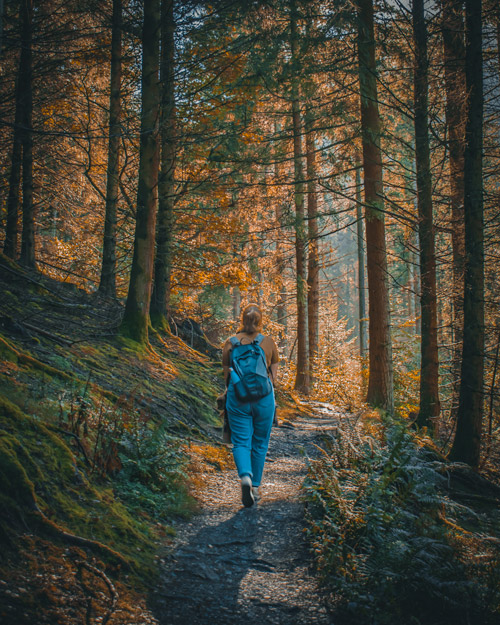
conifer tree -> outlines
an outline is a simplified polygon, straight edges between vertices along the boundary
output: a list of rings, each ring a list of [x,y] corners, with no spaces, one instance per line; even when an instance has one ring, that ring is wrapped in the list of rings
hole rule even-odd
[[[474,467],[479,465],[482,428],[484,383],[484,243],[483,187],[483,111],[484,105],[483,84],[482,19],[482,0],[465,0],[466,45],[465,68],[468,99],[464,162],[465,265],[464,288],[464,327],[460,390],[456,432],[450,456],[453,460],[467,463]]]
[[[25,74],[19,78],[23,85],[22,148],[22,193],[23,197],[22,208],[22,230],[20,262],[30,268],[35,268],[35,220],[33,196],[33,129],[32,125],[33,113],[33,54],[32,50],[33,30],[33,0],[25,0],[21,3],[22,25],[22,45],[26,62],[23,68]]]
[[[375,57],[374,16],[372,0],[358,0],[358,51],[364,183],[367,268],[369,303],[369,379],[367,395],[367,403],[393,412],[393,387],[392,348],[390,326],[390,312],[386,250],[381,149],[380,145],[381,125],[378,107],[378,96]]]
[[[139,173],[134,248],[129,286],[124,315],[120,329],[121,333],[140,343],[145,343],[148,339],[149,312],[153,271],[155,224],[156,218],[159,153],[159,84],[160,0],[144,0],[144,18],[142,36],[141,122]]]
[[[113,0],[110,79],[110,99],[107,176],[105,215],[104,225],[103,252],[99,290],[103,294],[110,297],[116,297],[116,245],[117,209],[119,186],[119,176],[121,129],[121,89],[122,67],[122,0]]]
[[[441,28],[443,41],[445,90],[446,94],[446,118],[449,158],[449,175],[452,241],[453,291],[452,297],[453,303],[452,320],[453,338],[452,371],[453,388],[451,403],[451,414],[456,418],[460,377],[460,360],[463,336],[463,295],[465,254],[464,231],[464,167],[465,89],[465,60],[463,10],[462,2],[457,4],[454,0],[442,0]]]
[[[356,187],[356,210],[357,232],[358,281],[358,303],[359,325],[359,342],[361,359],[366,356],[367,343],[366,340],[366,305],[365,282],[365,250],[364,233],[362,213],[362,196],[361,173],[361,164],[359,161],[359,155],[356,159],[355,183]]]
[[[297,371],[294,389],[307,394],[309,390],[310,381],[309,371],[308,328],[307,301],[306,251],[307,235],[304,217],[304,181],[303,148],[303,134],[300,110],[300,99],[298,33],[298,17],[296,0],[290,0],[290,34],[292,73],[291,80],[291,94],[293,142],[294,176],[295,230],[296,275],[297,329]]]
[[[162,0],[161,7],[161,62],[160,69],[161,91],[161,158],[159,182],[159,200],[156,237],[156,250],[154,270],[154,279],[151,302],[151,318],[154,325],[166,325],[170,290],[172,251],[172,237],[175,190],[175,182],[174,178],[176,146],[175,131],[174,58],[174,32],[175,28],[174,15],[174,0]]]
[[[415,157],[417,177],[417,194],[420,255],[421,299],[421,333],[420,404],[418,418],[418,425],[430,427],[431,431],[436,431],[440,409],[438,379],[439,375],[437,332],[436,267],[432,196],[432,184],[428,130],[428,73],[427,30],[424,12],[424,0],[413,0],[413,28],[415,53],[414,70],[414,116],[415,138]]]
[[[7,203],[7,214],[4,253],[11,258],[17,258],[20,185],[22,185],[22,220],[23,226],[21,246],[21,263],[31,267],[35,267],[35,246],[33,190],[33,140],[32,125],[33,103],[32,87],[33,75],[32,44],[33,0],[27,0],[20,3],[20,40],[21,48],[16,85],[15,114],[8,198]]]

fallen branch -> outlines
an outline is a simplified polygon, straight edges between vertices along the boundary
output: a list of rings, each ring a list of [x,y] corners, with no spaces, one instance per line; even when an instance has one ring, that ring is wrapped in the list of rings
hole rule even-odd
[[[305,415],[310,416],[317,416],[315,412],[306,406],[308,405],[303,403],[295,396],[295,394],[291,392],[290,391],[289,396],[295,404],[299,411],[300,412]]]
[[[48,331],[38,327],[32,324],[22,321],[21,324],[26,328],[36,333],[46,337],[64,346],[71,346],[73,341],[64,338],[54,334]]]

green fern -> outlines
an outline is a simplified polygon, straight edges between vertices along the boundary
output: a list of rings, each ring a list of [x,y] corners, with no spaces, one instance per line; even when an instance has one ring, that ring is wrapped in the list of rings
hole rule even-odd
[[[404,423],[396,420],[385,422],[382,440],[367,436],[360,429],[346,428],[325,439],[322,458],[310,462],[309,474],[303,486],[307,505],[307,534],[324,584],[333,593],[341,618],[350,623],[373,623],[379,625],[408,622],[430,625],[445,623],[459,624],[472,622],[493,623],[498,619],[498,591],[493,586],[494,573],[486,571],[482,577],[468,568],[453,549],[453,536],[443,519],[445,514],[458,512],[459,507],[442,494],[446,482],[442,464],[416,443]]]

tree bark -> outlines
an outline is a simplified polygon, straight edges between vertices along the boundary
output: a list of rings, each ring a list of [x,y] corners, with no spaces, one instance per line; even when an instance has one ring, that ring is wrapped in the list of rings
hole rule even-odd
[[[496,20],[496,31],[497,51],[497,60],[499,79],[500,77],[500,6],[497,7]]]
[[[424,0],[413,0],[413,32],[415,53],[414,66],[414,107],[415,153],[417,180],[417,196],[419,227],[421,291],[421,355],[420,378],[420,404],[417,425],[428,427],[432,432],[436,432],[440,410],[438,379],[439,371],[437,324],[435,237],[433,220],[432,187],[428,130],[428,76],[427,31],[424,12]]]
[[[304,219],[304,184],[302,134],[300,114],[300,94],[298,78],[298,69],[299,65],[297,43],[297,13],[295,0],[291,0],[290,5],[291,43],[292,74],[291,85],[294,165],[295,236],[297,324],[297,370],[294,389],[305,394],[309,393],[310,382],[309,375],[308,340],[307,295],[306,262],[306,254],[307,234]]]
[[[361,108],[361,119],[365,205],[367,269],[369,301],[369,378],[367,396],[367,402],[374,406],[383,408],[389,412],[393,412],[393,386],[392,349],[390,327],[390,313],[385,234],[382,165],[380,142],[381,127],[379,113],[376,74],[373,6],[372,0],[358,0],[358,54]]]
[[[465,140],[464,171],[465,258],[464,297],[464,328],[459,401],[456,432],[450,456],[455,461],[462,461],[476,468],[479,464],[482,428],[484,385],[484,227],[482,168],[483,131],[483,70],[482,47],[482,0],[466,0],[466,54],[465,61],[468,108]]]
[[[23,88],[20,78],[22,74],[23,52],[21,52],[21,57],[19,71],[16,88],[16,102],[15,117],[13,133],[13,141],[11,157],[11,167],[9,181],[9,188],[7,202],[7,214],[4,247],[3,251],[5,255],[12,259],[16,259],[17,255],[18,241],[18,232],[19,202],[22,160],[22,130],[21,132],[23,99],[24,95]]]
[[[239,287],[235,286],[232,290],[232,302],[233,316],[233,320],[236,324],[240,320],[241,312],[241,292]]]
[[[356,206],[357,228],[357,246],[358,268],[358,303],[359,325],[359,335],[360,355],[363,360],[365,358],[367,349],[366,332],[366,304],[365,281],[365,265],[364,232],[362,214],[361,166],[357,156],[356,165],[355,181],[356,187]]]
[[[3,49],[3,41],[4,21],[4,13],[5,7],[4,0],[0,0],[0,56],[2,55]]]
[[[30,268],[35,268],[35,222],[33,196],[33,144],[32,121],[33,106],[32,83],[33,74],[32,65],[32,38],[33,0],[24,0],[21,4],[22,28],[22,34],[21,38],[22,46],[19,79],[22,102],[21,130],[22,154],[22,191],[23,199],[22,203],[23,223],[20,262]]]
[[[116,249],[117,209],[119,185],[119,164],[120,158],[121,118],[122,36],[122,0],[113,0],[111,54],[110,81],[110,102],[108,152],[107,177],[105,216],[103,244],[103,254],[99,290],[105,296],[116,297]]]
[[[279,238],[276,245],[276,267],[279,284],[279,289],[276,307],[276,321],[281,327],[278,343],[280,348],[284,350],[287,344],[287,314],[286,291],[285,279],[284,275],[286,267],[286,258]],[[275,217],[277,232],[281,233],[281,229],[285,227],[283,213],[283,205],[281,201],[277,201],[275,207]],[[274,173],[276,181],[280,181],[281,177],[280,161],[281,157],[280,150],[276,148],[275,157]],[[280,128],[278,122],[275,121],[274,128],[275,135],[278,135]]]
[[[174,0],[162,0],[161,7],[161,58],[160,75],[162,88],[161,99],[161,168],[159,182],[159,203],[156,239],[156,253],[154,271],[154,282],[151,301],[151,317],[153,324],[158,327],[167,327],[167,317],[169,305],[171,270],[173,217],[174,213],[175,183],[174,179],[176,150],[175,100],[174,87],[174,56],[175,48],[174,33],[175,29],[174,14]]]
[[[144,20],[142,38],[143,57],[142,62],[141,131],[140,141],[139,172],[134,249],[129,287],[125,310],[120,330],[122,334],[140,343],[148,342],[148,330],[154,251],[159,155],[159,86],[158,82],[159,62],[159,44],[160,0],[144,0]]]
[[[24,82],[26,74],[27,56],[27,49],[23,44],[23,16],[21,12],[21,35],[20,40],[21,48],[18,72],[16,83],[15,106],[15,115],[13,131],[13,139],[11,157],[11,166],[9,178],[9,187],[7,201],[7,213],[3,254],[12,259],[17,259],[19,233],[18,229],[19,213],[19,206],[22,160],[22,133],[24,110],[25,86]],[[2,26],[3,24],[3,13],[4,7],[2,4]]]
[[[453,340],[452,363],[452,375],[453,385],[451,405],[451,415],[455,417],[458,403],[460,372],[460,361],[463,337],[463,298],[465,251],[464,214],[464,148],[465,114],[464,102],[466,98],[465,85],[465,58],[463,12],[462,2],[458,4],[453,0],[442,0],[442,16],[441,27],[443,39],[446,103],[446,121],[448,133],[449,166],[450,174],[450,203],[451,207],[453,284],[452,301],[453,306],[452,319]]]
[[[314,379],[314,372],[319,350],[319,258],[318,235],[318,219],[316,183],[316,157],[313,125],[311,111],[306,117],[306,156],[307,178],[307,199],[308,233],[309,244],[308,255],[307,286],[308,284],[307,299],[308,323],[309,357],[310,384]]]

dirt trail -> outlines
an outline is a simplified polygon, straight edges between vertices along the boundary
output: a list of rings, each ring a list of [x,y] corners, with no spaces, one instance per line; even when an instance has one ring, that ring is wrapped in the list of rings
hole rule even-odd
[[[332,625],[333,621],[319,592],[303,534],[303,506],[299,500],[299,487],[307,472],[305,455],[314,456],[317,452],[314,444],[319,442],[322,432],[334,429],[340,415],[332,406],[315,404],[316,417],[298,418],[292,427],[274,428],[263,480],[261,502],[248,509],[242,508],[238,481],[234,470],[208,475],[200,514],[189,522],[178,524],[174,548],[164,556],[161,583],[151,601],[151,607],[160,625],[265,625],[269,624],[304,625],[314,624]]]

